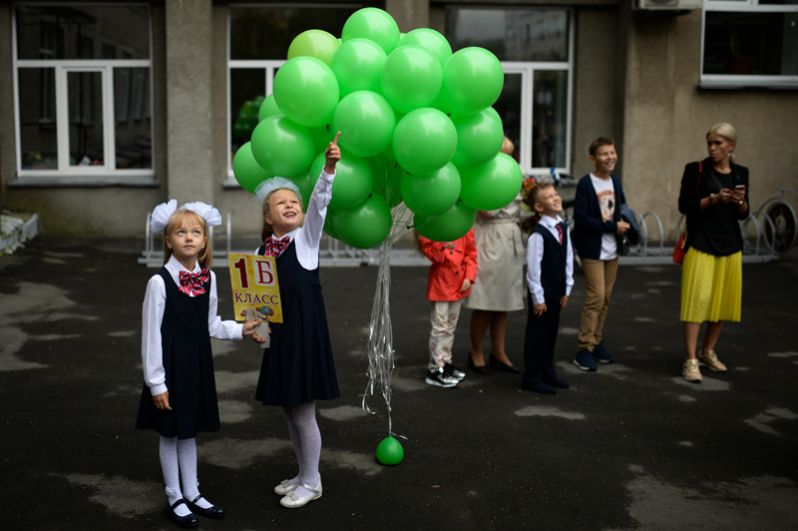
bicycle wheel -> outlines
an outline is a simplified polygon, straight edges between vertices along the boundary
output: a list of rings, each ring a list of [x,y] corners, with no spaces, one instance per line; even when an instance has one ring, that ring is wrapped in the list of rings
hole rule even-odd
[[[794,243],[796,236],[797,222],[795,214],[789,206],[783,203],[776,203],[767,210],[767,216],[772,223],[765,223],[765,230],[767,241],[773,242],[774,248],[779,253],[784,252]]]

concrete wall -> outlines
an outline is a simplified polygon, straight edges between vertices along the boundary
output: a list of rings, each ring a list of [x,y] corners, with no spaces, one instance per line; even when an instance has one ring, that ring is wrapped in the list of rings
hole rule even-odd
[[[706,156],[705,133],[715,123],[726,120],[738,129],[737,161],[751,169],[750,191],[752,207],[756,208],[780,186],[789,186],[795,189],[792,202],[798,198],[798,107],[798,94],[794,91],[758,90],[701,90],[697,88],[699,78],[701,26],[701,12],[682,16],[653,15],[633,16],[629,22],[623,134],[624,146],[622,151],[624,184],[628,201],[640,213],[652,209],[663,218],[669,237],[673,238],[679,217],[676,205],[683,168],[687,162],[702,159]]]

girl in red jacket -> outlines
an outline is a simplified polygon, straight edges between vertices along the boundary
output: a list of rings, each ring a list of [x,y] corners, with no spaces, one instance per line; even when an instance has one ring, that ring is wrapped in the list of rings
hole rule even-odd
[[[464,299],[469,295],[477,274],[477,251],[472,228],[465,236],[451,242],[435,242],[417,234],[418,244],[421,251],[432,263],[429,271],[427,297],[431,304],[430,359],[425,384],[445,388],[456,387],[466,374],[452,365],[452,345],[461,307]]]

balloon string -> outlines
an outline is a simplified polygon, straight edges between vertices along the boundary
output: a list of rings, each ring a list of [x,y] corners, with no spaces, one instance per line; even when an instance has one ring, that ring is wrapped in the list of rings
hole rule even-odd
[[[369,399],[379,393],[385,402],[388,424],[388,433],[406,439],[405,436],[393,433],[391,413],[391,379],[395,367],[394,356],[392,327],[390,315],[390,253],[393,243],[408,230],[408,222],[412,214],[403,203],[394,209],[392,231],[381,246],[377,279],[369,326],[369,336],[367,345],[368,367],[367,372],[368,380],[362,401],[362,408],[372,414],[376,413],[369,404]]]

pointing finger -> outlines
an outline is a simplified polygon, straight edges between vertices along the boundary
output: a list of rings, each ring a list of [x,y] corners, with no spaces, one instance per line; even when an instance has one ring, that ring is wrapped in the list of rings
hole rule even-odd
[[[338,131],[335,136],[331,143],[332,144],[337,146],[338,144],[339,137],[341,136],[341,131]]]

